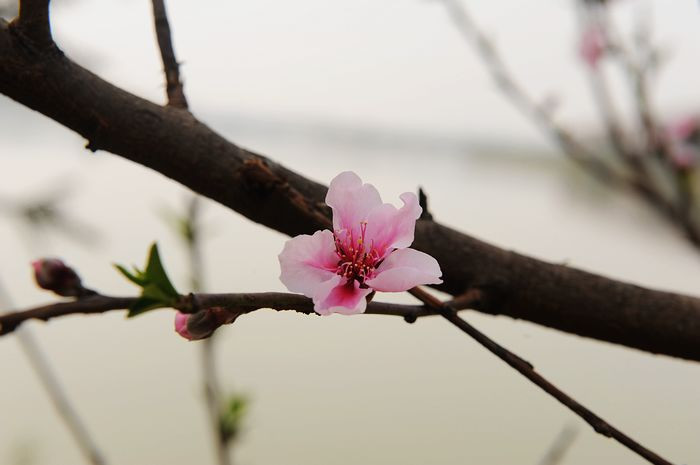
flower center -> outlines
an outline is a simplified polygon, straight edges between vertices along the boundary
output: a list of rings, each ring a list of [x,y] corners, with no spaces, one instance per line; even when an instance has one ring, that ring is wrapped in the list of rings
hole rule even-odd
[[[339,258],[337,272],[338,274],[347,278],[349,282],[356,280],[359,282],[361,287],[366,287],[365,280],[371,278],[376,268],[381,260],[378,251],[373,247],[373,243],[366,244],[365,239],[367,221],[360,222],[360,237],[355,238],[352,230],[344,230],[334,232],[336,252]]]

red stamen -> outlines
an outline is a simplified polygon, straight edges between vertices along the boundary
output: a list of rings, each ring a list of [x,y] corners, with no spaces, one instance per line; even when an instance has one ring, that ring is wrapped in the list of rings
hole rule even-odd
[[[360,222],[360,236],[356,241],[352,230],[345,230],[334,232],[334,239],[336,251],[339,258],[338,265],[337,274],[346,277],[349,281],[356,280],[362,285],[364,285],[365,280],[371,278],[378,263],[379,259],[379,253],[373,247],[373,240],[370,244],[368,249],[365,239],[367,226],[367,222]],[[341,240],[339,236],[345,231],[344,240]]]

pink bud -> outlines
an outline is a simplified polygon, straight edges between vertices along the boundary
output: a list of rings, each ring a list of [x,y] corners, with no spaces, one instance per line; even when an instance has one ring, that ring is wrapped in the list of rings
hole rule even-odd
[[[82,285],[80,277],[76,274],[74,270],[66,265],[60,259],[50,258],[44,258],[32,262],[35,280],[40,288],[51,291],[61,296],[70,297],[78,297],[85,294],[86,290]]]
[[[240,314],[220,307],[213,307],[191,314],[185,314],[181,312],[177,312],[175,319],[175,329],[178,334],[189,340],[198,340],[210,337],[216,329],[223,325],[232,323]]]
[[[187,326],[187,322],[190,315],[177,311],[174,322],[175,331],[184,338],[189,340],[193,339],[188,331]]]

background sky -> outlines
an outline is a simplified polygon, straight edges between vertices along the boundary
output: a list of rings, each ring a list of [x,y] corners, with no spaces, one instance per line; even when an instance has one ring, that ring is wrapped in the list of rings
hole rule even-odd
[[[443,222],[505,248],[648,286],[698,294],[699,255],[635,198],[594,185],[570,167],[494,87],[471,49],[454,30],[439,0],[350,1],[212,0],[197,2],[168,1],[177,52],[193,112],[229,138],[324,183],[349,168],[377,186],[387,202],[421,184],[430,195],[432,213]],[[219,365],[226,387],[249,393],[253,405],[237,456],[239,464],[535,464],[564,425],[573,424],[580,432],[564,464],[644,463],[624,448],[593,433],[585,424],[449,325],[435,318],[408,325],[399,319],[376,316],[315,318],[260,310],[221,330]],[[19,305],[39,304],[52,298],[32,286],[28,262],[40,254],[58,255],[79,269],[88,285],[113,294],[135,292],[111,267],[113,262],[142,264],[148,245],[157,239],[178,289],[186,289],[186,261],[179,244],[157,213],[165,207],[179,208],[187,191],[156,173],[109,154],[89,154],[80,137],[3,97],[0,101],[0,197],[38,196],[59,183],[73,186],[64,208],[99,231],[100,242],[95,249],[62,234],[37,243],[8,216],[0,219],[3,264],[0,278]],[[199,389],[198,346],[173,335],[171,312],[161,310],[127,322],[121,314],[68,318],[32,327],[111,463],[205,463],[212,458]],[[465,318],[533,363],[543,374],[629,434],[676,463],[700,463],[700,371],[697,365],[578,338],[510,319],[465,313]],[[584,137],[598,128],[577,54],[573,3],[559,0],[468,2],[477,21],[488,30],[516,74],[537,99],[556,94],[561,103],[557,115]],[[113,83],[159,103],[165,100],[148,1],[54,2],[54,33],[66,53]],[[57,418],[13,338],[1,338],[0,365],[4,367],[0,405],[0,463],[81,464],[81,457]],[[282,291],[276,257],[286,238],[209,202],[204,215],[210,237],[205,248],[208,288],[217,291]],[[668,118],[697,109],[698,4],[693,1],[651,2],[617,1],[614,14],[624,29],[638,13],[653,12],[656,38],[670,58],[656,84],[656,106]],[[387,296],[392,300],[409,302],[408,296]]]

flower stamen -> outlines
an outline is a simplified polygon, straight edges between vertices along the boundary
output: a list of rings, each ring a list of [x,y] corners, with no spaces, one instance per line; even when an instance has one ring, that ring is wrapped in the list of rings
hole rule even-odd
[[[338,264],[338,274],[348,279],[348,283],[354,280],[359,281],[360,287],[366,287],[365,280],[372,278],[375,270],[378,265],[379,253],[373,247],[373,241],[371,241],[368,248],[365,239],[367,226],[367,222],[363,220],[360,224],[360,237],[355,239],[353,229],[345,229],[338,231],[334,231],[334,238],[336,253],[339,259]]]

